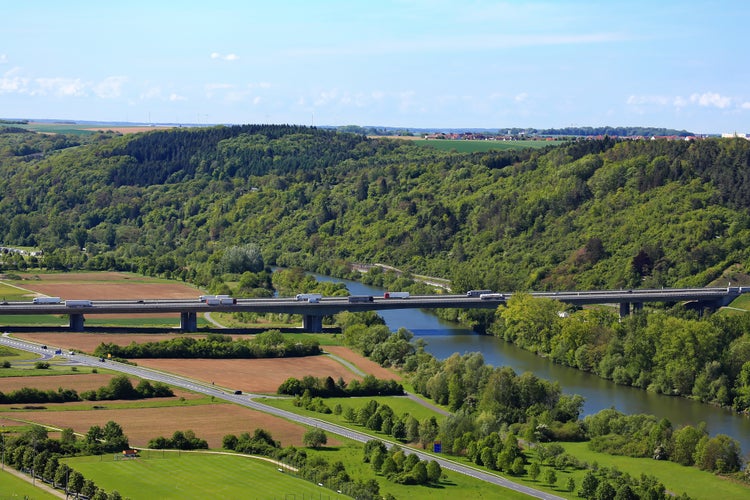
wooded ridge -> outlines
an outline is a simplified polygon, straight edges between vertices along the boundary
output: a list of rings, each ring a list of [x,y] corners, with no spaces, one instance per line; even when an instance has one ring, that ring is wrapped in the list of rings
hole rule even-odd
[[[250,243],[259,245],[266,265],[298,266],[323,272],[343,271],[350,262],[382,262],[416,273],[450,278],[456,291],[474,288],[502,290],[703,286],[729,270],[742,275],[750,263],[750,142],[740,139],[614,141],[608,138],[576,142],[548,149],[481,153],[441,152],[404,141],[377,139],[308,127],[247,125],[243,126],[163,130],[125,136],[55,137],[12,129],[0,129],[0,227],[5,245],[42,248],[45,266],[55,269],[116,269],[180,278],[205,285],[222,272],[222,253],[234,246]],[[18,255],[4,255],[5,270],[27,266]]]

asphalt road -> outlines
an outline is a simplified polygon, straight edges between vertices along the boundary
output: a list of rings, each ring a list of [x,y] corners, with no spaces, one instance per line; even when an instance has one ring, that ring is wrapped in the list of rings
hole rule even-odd
[[[175,375],[146,368],[129,365],[108,360],[103,361],[99,358],[78,353],[72,354],[63,349],[59,356],[73,360],[81,364],[97,367],[102,367],[141,378],[160,382],[221,399],[305,425],[322,429],[327,432],[363,443],[375,438],[361,432],[314,418],[300,415],[264,404],[256,400],[265,396],[249,394],[236,395],[230,390],[226,390],[206,383]],[[443,469],[470,476],[495,485],[517,491],[535,498],[554,500],[563,498],[555,495],[528,487],[479,469],[426,453],[414,448],[405,447],[400,443],[379,438],[389,447],[397,444],[409,452],[416,454],[422,460],[436,460]],[[12,338],[6,333],[0,336],[0,344],[38,354],[46,359],[59,348],[54,346],[43,349],[41,345]]]

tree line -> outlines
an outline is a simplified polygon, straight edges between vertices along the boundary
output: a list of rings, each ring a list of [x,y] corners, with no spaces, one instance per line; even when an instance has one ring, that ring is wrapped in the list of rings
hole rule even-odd
[[[206,338],[180,337],[158,342],[150,342],[138,344],[134,342],[126,346],[122,346],[111,343],[102,343],[94,350],[94,356],[111,356],[117,358],[217,358],[225,359],[234,358],[254,359],[259,358],[284,357],[297,357],[321,354],[319,342],[313,339],[294,340],[285,338],[278,330],[270,330],[256,335],[254,339],[245,339],[233,340],[231,336],[218,334],[209,334]]]
[[[347,384],[341,377],[335,382],[332,377],[320,377],[306,376],[301,379],[290,377],[281,384],[277,390],[278,394],[312,397],[357,397],[383,395],[404,395],[403,386],[394,380],[381,380],[369,374],[363,377],[362,381],[355,379]]]
[[[32,425],[29,430],[14,436],[4,433],[0,434],[0,445],[2,445],[4,464],[51,484],[53,488],[62,489],[73,494],[94,500],[119,500],[123,497],[115,490],[109,493],[61,461],[64,457],[80,454],[118,453],[128,448],[128,440],[119,424],[110,420],[102,427],[96,425],[91,427],[82,440],[78,439],[72,429],[68,428],[62,430],[60,439],[53,439],[48,437],[47,429],[38,425]]]
[[[0,392],[0,404],[62,403],[86,400],[92,401],[142,399],[174,396],[173,391],[165,383],[141,380],[135,388],[125,374],[113,377],[107,385],[95,390],[89,390],[79,393],[73,389],[44,390],[33,388],[25,387],[6,393]]]

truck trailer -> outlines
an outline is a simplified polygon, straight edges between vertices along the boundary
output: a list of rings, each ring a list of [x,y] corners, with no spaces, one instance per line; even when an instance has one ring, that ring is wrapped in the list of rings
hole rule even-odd
[[[233,305],[237,303],[236,299],[229,296],[207,296],[203,302],[208,305]]]
[[[375,301],[373,296],[349,296],[348,298],[348,302],[351,303],[362,303],[371,302]]]
[[[66,300],[65,303],[66,307],[73,307],[71,308],[80,307],[91,307],[92,305],[92,301],[90,300]]]
[[[60,304],[62,301],[60,297],[37,297],[32,300],[33,305],[34,304]]]

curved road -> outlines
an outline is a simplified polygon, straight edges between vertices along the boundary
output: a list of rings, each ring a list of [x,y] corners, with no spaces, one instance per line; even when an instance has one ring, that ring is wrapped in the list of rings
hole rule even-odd
[[[319,428],[331,433],[361,442],[366,442],[372,439],[380,439],[389,447],[397,444],[406,450],[415,454],[422,460],[436,460],[442,468],[473,477],[501,487],[506,488],[537,498],[548,500],[563,500],[561,497],[522,485],[480,469],[428,454],[413,448],[405,447],[399,443],[377,438],[351,429],[314,418],[300,415],[264,404],[252,399],[261,395],[237,395],[212,385],[180,376],[107,360],[104,364],[108,369],[190,390],[247,407],[305,425]],[[5,333],[0,338],[0,344],[38,354],[42,356],[51,354],[50,349],[54,352],[57,348],[44,349],[38,344],[16,339]],[[86,365],[98,367],[104,366],[99,358],[82,354],[69,354],[64,349],[61,357],[70,359]]]

